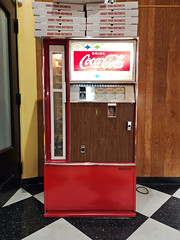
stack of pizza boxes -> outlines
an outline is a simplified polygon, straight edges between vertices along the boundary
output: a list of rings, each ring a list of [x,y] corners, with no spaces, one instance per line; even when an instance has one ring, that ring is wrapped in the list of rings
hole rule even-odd
[[[129,36],[135,37],[137,36],[138,16],[138,2],[116,2],[118,3],[102,4],[86,4],[87,16],[87,30],[86,34],[87,36],[96,37],[131,37]]]
[[[86,21],[84,9],[84,5],[80,4],[73,4],[59,3],[58,0],[54,0],[54,2],[33,2],[32,5],[34,17],[35,25],[35,29],[34,36],[37,37],[84,37],[85,35],[86,25]]]

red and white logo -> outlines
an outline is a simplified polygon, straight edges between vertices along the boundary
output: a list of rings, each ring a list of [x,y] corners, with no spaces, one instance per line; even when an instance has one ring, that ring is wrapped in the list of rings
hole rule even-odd
[[[130,71],[130,51],[118,51],[114,52],[110,51],[74,51],[74,71],[95,71],[93,70],[102,71]]]

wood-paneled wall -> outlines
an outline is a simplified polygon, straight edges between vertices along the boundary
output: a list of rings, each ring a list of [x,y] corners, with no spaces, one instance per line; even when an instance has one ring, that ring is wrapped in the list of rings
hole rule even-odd
[[[139,56],[138,103],[137,155],[137,176],[142,177],[148,176],[151,177],[180,177],[180,0],[139,0],[139,20],[138,35],[140,39],[139,48]],[[37,63],[39,115],[39,175],[43,175],[43,157],[42,114],[41,56],[41,51],[39,43],[37,41]],[[115,2],[121,2],[126,0],[124,0]]]
[[[138,138],[137,151],[137,176],[166,177],[180,177],[180,171],[180,100],[180,44],[180,6],[175,6],[175,4],[180,4],[179,1],[149,1],[149,6],[140,6],[139,11],[139,23],[138,34],[140,39],[139,50],[139,81],[138,116],[138,129],[137,134]],[[162,6],[159,4],[163,4],[167,4]]]

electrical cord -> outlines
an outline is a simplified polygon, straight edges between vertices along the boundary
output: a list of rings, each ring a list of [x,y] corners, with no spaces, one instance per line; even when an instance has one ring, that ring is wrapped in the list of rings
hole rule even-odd
[[[140,193],[141,194],[149,194],[149,190],[145,187],[141,186],[137,186],[139,187],[136,187],[136,191]],[[144,189],[145,191],[145,192],[138,190],[140,189]]]

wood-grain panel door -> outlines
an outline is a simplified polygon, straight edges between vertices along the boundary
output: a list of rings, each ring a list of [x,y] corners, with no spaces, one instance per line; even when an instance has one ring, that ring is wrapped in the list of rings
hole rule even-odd
[[[107,103],[72,103],[71,106],[71,161],[74,162],[134,162],[134,128],[135,104],[129,104],[123,103],[118,105],[117,103],[116,118],[107,118]],[[132,130],[127,132],[126,126],[128,121],[132,121]],[[85,147],[85,151],[83,154],[80,150],[83,145]]]

